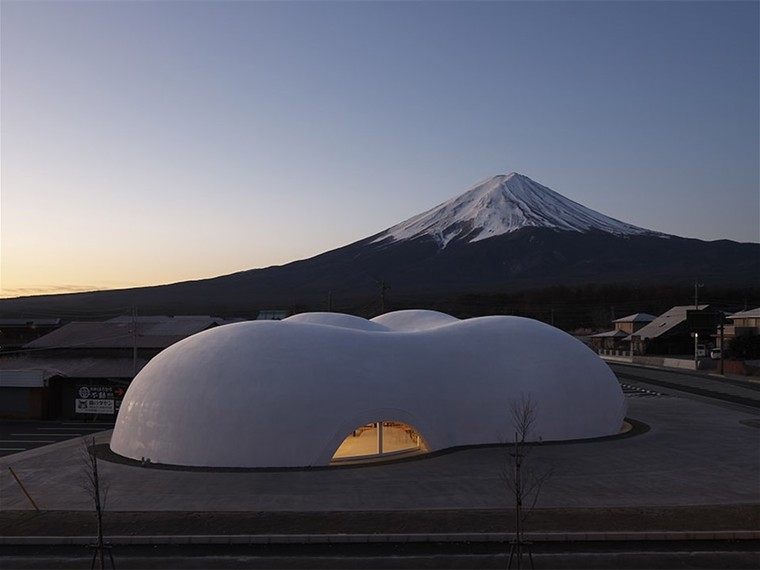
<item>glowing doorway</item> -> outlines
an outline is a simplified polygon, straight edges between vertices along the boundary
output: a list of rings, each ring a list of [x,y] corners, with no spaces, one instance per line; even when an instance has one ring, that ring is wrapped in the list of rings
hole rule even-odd
[[[374,460],[424,453],[428,451],[428,447],[421,435],[412,426],[400,422],[384,421],[360,426],[348,435],[335,452],[332,458],[333,463],[348,461],[361,461]]]

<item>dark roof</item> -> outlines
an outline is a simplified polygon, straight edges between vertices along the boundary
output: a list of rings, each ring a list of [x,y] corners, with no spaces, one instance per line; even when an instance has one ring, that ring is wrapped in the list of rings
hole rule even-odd
[[[81,358],[46,358],[27,356],[0,359],[0,370],[37,370],[41,371],[45,380],[56,376],[82,378],[119,378],[130,379],[134,376],[133,371],[139,372],[147,363],[149,359],[139,358],[135,361],[131,358],[107,358],[103,357]]]
[[[739,312],[726,316],[727,319],[756,318],[760,318],[760,308],[755,308],[748,310]]]
[[[657,318],[656,316],[650,314],[644,313],[637,313],[630,315],[612,321],[616,323],[631,322],[650,322]]]
[[[226,322],[222,319],[211,317],[138,317],[133,321],[131,317],[123,317],[103,322],[72,322],[23,346],[27,349],[92,348],[153,348],[161,349],[165,348],[187,337]]]
[[[0,318],[0,327],[5,326],[58,326],[61,322],[61,318]]]
[[[591,335],[591,338],[621,338],[628,337],[628,333],[624,331],[618,329],[616,330],[608,331]]]
[[[688,312],[697,310],[702,311],[710,305],[700,305],[696,307],[692,305],[678,306],[673,307],[633,334],[642,339],[647,339],[656,338],[671,330],[680,324],[686,321]]]

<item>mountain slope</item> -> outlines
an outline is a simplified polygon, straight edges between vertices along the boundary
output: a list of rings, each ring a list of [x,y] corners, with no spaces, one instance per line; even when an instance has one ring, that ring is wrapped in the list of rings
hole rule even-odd
[[[84,311],[125,311],[135,305],[140,313],[240,315],[254,313],[259,309],[301,306],[324,310],[329,295],[339,307],[357,306],[377,298],[382,283],[390,286],[394,298],[427,299],[446,294],[504,292],[551,286],[614,283],[640,284],[705,282],[726,285],[756,285],[760,276],[760,244],[742,244],[725,240],[706,242],[658,233],[615,220],[574,202],[516,173],[486,179],[459,196],[378,234],[320,255],[281,266],[250,270],[215,278],[154,287],[0,300],[0,314],[13,315],[28,313],[57,314]]]
[[[664,235],[617,220],[589,209],[520,174],[514,173],[486,178],[458,196],[430,210],[401,223],[381,233],[374,241],[379,242],[386,239],[403,240],[431,237],[443,248],[453,240],[462,240],[472,243],[527,228],[540,227],[562,231],[585,232],[597,230],[618,236],[643,235]]]

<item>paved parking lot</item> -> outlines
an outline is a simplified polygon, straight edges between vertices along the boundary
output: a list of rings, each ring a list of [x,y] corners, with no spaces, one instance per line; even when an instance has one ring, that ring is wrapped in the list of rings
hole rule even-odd
[[[44,446],[84,436],[113,428],[114,422],[56,421],[16,421],[6,420],[0,422],[0,458]]]
[[[536,469],[551,467],[554,473],[542,490],[537,506],[570,508],[687,505],[760,504],[760,489],[757,485],[760,463],[758,411],[736,410],[678,396],[629,397],[629,417],[649,425],[650,431],[630,437],[536,446],[529,457]],[[511,502],[501,477],[509,450],[499,447],[481,447],[455,451],[409,462],[361,467],[271,471],[179,470],[101,462],[101,475],[110,482],[109,511],[289,511],[460,509],[507,508]],[[7,469],[11,465],[42,510],[87,510],[91,501],[78,484],[82,468],[75,439],[0,458],[0,511],[32,508]],[[97,434],[98,442],[108,443],[110,431]],[[43,433],[79,433],[73,430]]]

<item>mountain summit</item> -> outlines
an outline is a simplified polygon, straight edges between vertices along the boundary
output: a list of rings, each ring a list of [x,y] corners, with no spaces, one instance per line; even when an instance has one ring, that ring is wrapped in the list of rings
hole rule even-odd
[[[547,228],[561,231],[586,232],[597,230],[618,236],[647,235],[666,237],[661,234],[623,222],[594,211],[563,196],[523,175],[514,172],[509,174],[490,177],[472,186],[462,194],[386,230],[375,237],[374,244],[388,239],[395,241],[425,238],[436,240],[440,248],[445,248],[453,239],[472,243],[527,228]]]
[[[255,309],[302,307],[333,309],[333,301],[345,311],[372,312],[366,307],[377,307],[378,290],[383,308],[386,288],[391,287],[392,297],[414,307],[450,296],[499,293],[563,285],[606,284],[693,284],[695,277],[702,282],[754,286],[760,273],[760,244],[721,241],[707,242],[658,233],[605,216],[568,199],[522,175],[515,173],[487,178],[447,202],[381,232],[314,257],[261,269],[252,269],[210,279],[143,288],[0,300],[0,315],[109,312],[115,307],[137,306],[142,314],[207,314],[236,316]]]

